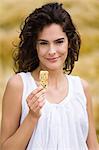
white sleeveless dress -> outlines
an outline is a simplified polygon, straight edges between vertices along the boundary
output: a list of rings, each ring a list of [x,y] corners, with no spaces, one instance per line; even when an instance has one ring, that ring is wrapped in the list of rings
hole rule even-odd
[[[66,76],[68,80],[69,88],[67,97],[63,98],[65,99],[58,104],[52,103],[51,103],[46,100],[46,102],[42,109],[42,114],[38,121],[38,122],[29,141],[29,143],[27,147],[27,150],[88,150],[88,148],[86,142],[88,134],[88,118],[86,108],[86,100],[80,78],[78,76],[66,75]],[[22,112],[21,119],[20,123],[22,123],[26,116],[27,116],[29,109],[27,105],[26,99],[29,94],[35,89],[37,88],[37,86],[30,72],[25,73],[21,72],[23,73],[19,73],[22,78],[23,82],[23,86],[22,107]]]

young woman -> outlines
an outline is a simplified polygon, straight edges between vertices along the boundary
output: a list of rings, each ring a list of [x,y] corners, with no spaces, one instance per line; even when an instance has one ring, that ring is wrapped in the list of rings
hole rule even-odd
[[[1,124],[1,150],[68,150],[98,150],[98,144],[94,124],[92,111],[91,98],[87,82],[77,76],[70,75],[73,69],[75,61],[77,61],[81,42],[80,37],[72,21],[70,16],[66,10],[62,6],[62,4],[54,3],[49,3],[37,9],[33,12],[27,17],[21,30],[20,36],[20,40],[18,52],[14,57],[15,62],[17,70],[15,75],[10,78],[7,84],[3,99],[2,123]],[[42,86],[39,85],[39,74],[41,70],[47,70],[49,73],[49,80],[48,87],[45,91]]]

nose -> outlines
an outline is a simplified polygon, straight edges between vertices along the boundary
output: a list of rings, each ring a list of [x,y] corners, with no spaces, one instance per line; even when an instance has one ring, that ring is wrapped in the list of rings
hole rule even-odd
[[[56,54],[56,50],[54,46],[50,46],[49,51],[49,55],[52,56]]]

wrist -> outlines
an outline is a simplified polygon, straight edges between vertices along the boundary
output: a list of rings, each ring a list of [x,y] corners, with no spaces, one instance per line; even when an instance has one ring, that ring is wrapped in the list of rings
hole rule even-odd
[[[35,113],[30,110],[28,114],[31,120],[35,120],[35,121],[39,119],[41,115],[39,114],[41,113],[37,114]]]

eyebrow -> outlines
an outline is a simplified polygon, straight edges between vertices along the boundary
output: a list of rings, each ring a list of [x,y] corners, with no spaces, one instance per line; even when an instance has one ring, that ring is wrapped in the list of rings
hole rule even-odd
[[[38,42],[49,42],[49,41],[42,39],[38,39]],[[53,41],[55,41],[56,42],[60,40],[64,40],[64,38],[59,38]]]
[[[59,41],[60,40],[64,40],[64,38],[58,38],[60,39],[56,39],[55,42]]]

